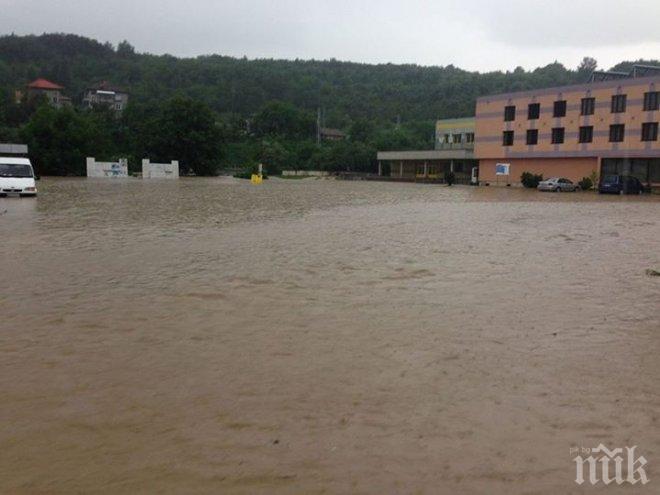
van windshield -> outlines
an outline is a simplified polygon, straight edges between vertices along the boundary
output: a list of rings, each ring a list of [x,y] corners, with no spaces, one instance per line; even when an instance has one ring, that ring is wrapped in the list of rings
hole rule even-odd
[[[28,178],[33,177],[32,167],[30,165],[20,164],[10,164],[0,163],[0,177]]]

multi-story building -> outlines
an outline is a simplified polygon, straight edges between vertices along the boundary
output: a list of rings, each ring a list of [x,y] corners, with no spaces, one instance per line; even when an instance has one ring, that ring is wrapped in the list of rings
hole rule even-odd
[[[107,106],[118,112],[123,111],[127,106],[129,98],[129,93],[122,89],[112,85],[105,81],[103,81],[97,85],[86,89],[82,101],[83,107],[90,108],[97,106]]]
[[[32,100],[41,97],[45,97],[50,104],[58,108],[71,105],[71,99],[63,94],[64,87],[42,78],[38,78],[27,85],[26,90],[26,95],[28,100]],[[21,95],[20,91],[17,95],[17,99]]]
[[[541,174],[546,178],[559,176],[577,181],[594,173],[599,176],[614,174],[634,175],[645,183],[660,185],[660,144],[658,140],[658,122],[660,118],[660,68],[636,66],[629,75],[600,73],[586,84],[526,91],[481,97],[477,101],[475,155],[479,162],[480,184],[518,185],[522,172]]]
[[[454,172],[458,183],[469,183],[472,172],[472,168],[478,166],[474,157],[475,119],[470,118],[446,119],[437,121],[435,131],[435,149],[431,150],[396,151],[378,151],[377,156],[379,167],[379,175],[384,175],[395,179],[412,181],[416,180],[425,181],[442,180],[447,172]]]

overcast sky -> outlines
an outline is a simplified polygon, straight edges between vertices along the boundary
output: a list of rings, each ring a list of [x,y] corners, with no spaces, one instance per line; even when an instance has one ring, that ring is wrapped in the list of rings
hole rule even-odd
[[[375,0],[46,0],[0,0],[0,33],[39,34],[46,32],[63,32],[80,34],[116,44],[126,38],[141,52],[190,56],[215,53],[250,58],[335,59],[372,63],[414,63],[426,65],[453,65],[470,70],[513,70],[517,65],[529,69],[557,61],[574,68],[585,54],[596,58],[601,68],[607,68],[622,60],[660,58],[660,0]]]

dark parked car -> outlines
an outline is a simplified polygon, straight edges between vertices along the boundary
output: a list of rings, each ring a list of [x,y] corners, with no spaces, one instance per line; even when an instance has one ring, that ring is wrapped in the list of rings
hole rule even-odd
[[[620,175],[608,175],[603,178],[599,185],[598,192],[601,193],[624,194],[640,194],[645,191],[644,186],[637,177]]]

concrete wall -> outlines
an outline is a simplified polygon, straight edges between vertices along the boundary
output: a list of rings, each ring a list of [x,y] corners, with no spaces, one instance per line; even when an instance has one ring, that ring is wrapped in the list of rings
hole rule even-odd
[[[307,176],[324,177],[329,176],[329,172],[325,171],[303,170],[283,170],[282,173],[283,176]]]
[[[97,162],[94,157],[87,157],[86,161],[87,177],[97,177],[95,178],[104,177],[117,178],[128,177],[128,163],[127,159],[121,159],[117,162]]]
[[[175,179],[179,178],[179,161],[173,161],[170,163],[151,163],[149,159],[142,159],[142,178],[164,178]]]
[[[530,172],[536,174],[542,174],[545,179],[552,177],[564,177],[576,182],[591,175],[594,170],[599,174],[600,167],[598,158],[558,158],[556,159],[482,159],[479,163],[479,178],[480,184],[501,185],[520,185],[520,177],[523,172]],[[495,171],[496,163],[510,163],[509,176],[496,176]]]

